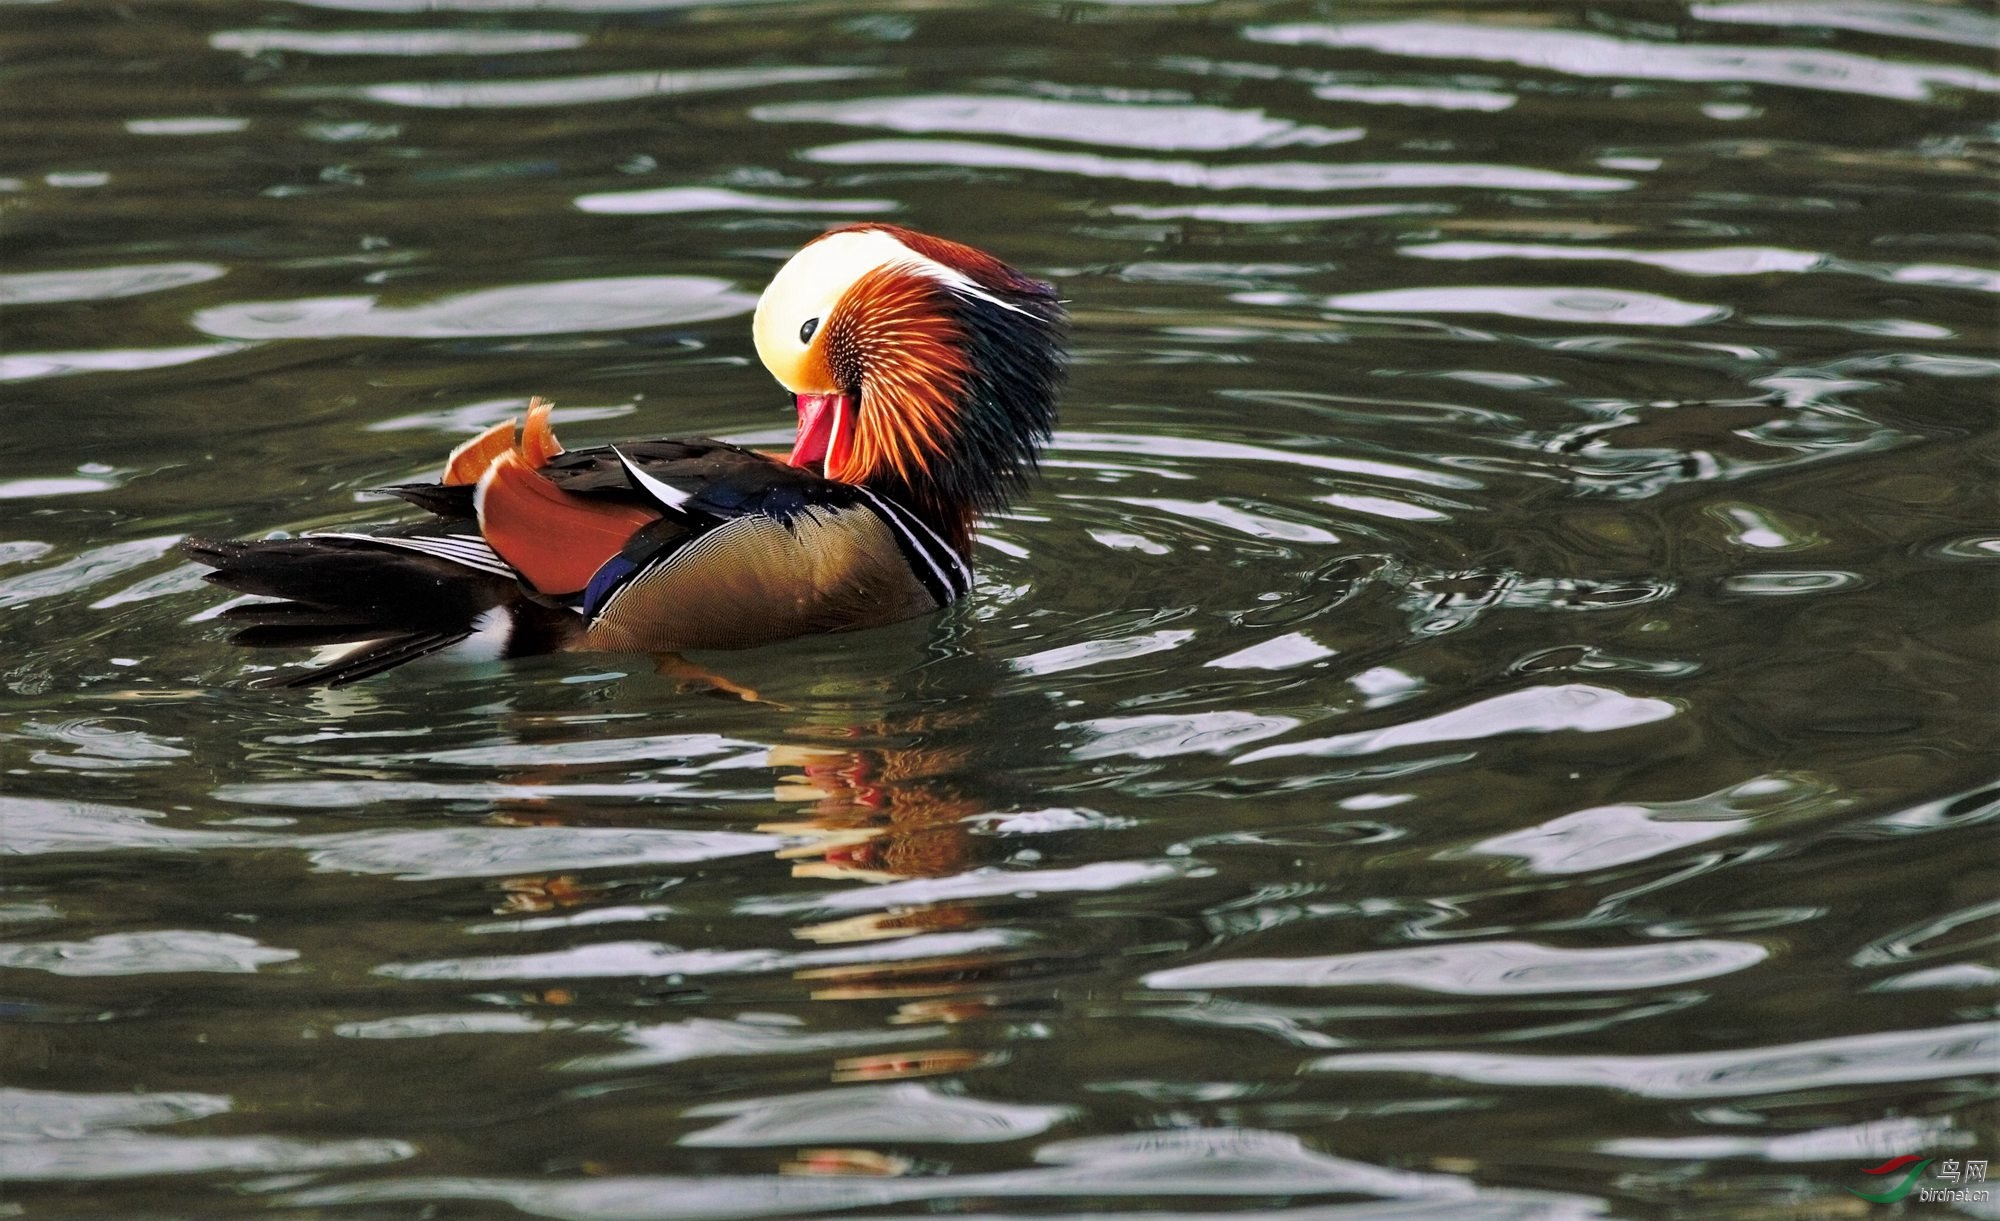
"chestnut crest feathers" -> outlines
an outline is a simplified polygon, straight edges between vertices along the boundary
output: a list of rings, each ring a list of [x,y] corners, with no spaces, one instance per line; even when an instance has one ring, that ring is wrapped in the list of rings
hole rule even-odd
[[[759,356],[778,381],[795,394],[848,396],[855,412],[851,442],[827,459],[826,476],[893,495],[965,550],[974,514],[999,508],[1033,470],[1037,451],[1054,428],[1054,397],[1062,378],[1064,314],[1054,289],[973,248],[892,226],[865,225],[836,230],[809,244],[781,269],[759,301],[753,327]]]

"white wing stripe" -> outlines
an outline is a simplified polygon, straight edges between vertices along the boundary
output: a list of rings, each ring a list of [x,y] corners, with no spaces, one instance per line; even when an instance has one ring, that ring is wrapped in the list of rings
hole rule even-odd
[[[460,535],[428,537],[373,535],[359,532],[315,532],[305,537],[346,539],[381,546],[415,551],[498,576],[511,577],[517,575],[483,539],[474,536]]]
[[[679,510],[692,498],[691,494],[675,488],[643,471],[617,447],[613,446],[612,451],[618,458],[629,476],[638,486],[662,506],[670,510]]]
[[[962,596],[971,589],[971,577],[961,558],[926,524],[905,509],[865,488],[855,487],[876,507],[883,520],[902,535],[930,569],[939,586],[953,592],[954,596]],[[940,556],[946,561],[942,566],[939,562]]]

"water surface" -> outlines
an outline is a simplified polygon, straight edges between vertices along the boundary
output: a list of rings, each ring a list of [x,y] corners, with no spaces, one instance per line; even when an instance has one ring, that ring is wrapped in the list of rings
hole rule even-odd
[[[31,1216],[724,1218],[790,1215],[1849,1216],[1889,1156],[1988,1157],[1995,1144],[1996,700],[1995,18],[1987,8],[1914,2],[1460,5],[317,0],[128,5],[0,3],[0,297],[7,434],[0,475],[0,1201]],[[690,659],[712,677],[621,654],[407,670],[333,693],[256,690],[249,680],[296,658],[232,651],[180,537],[364,527],[397,515],[367,488],[430,475],[453,444],[546,394],[571,444],[687,432],[782,444],[790,416],[750,348],[748,309],[782,259],[825,226],[873,217],[952,235],[1061,282],[1078,351],[1060,432],[1035,491],[981,533],[978,596],[948,614],[869,633]]]

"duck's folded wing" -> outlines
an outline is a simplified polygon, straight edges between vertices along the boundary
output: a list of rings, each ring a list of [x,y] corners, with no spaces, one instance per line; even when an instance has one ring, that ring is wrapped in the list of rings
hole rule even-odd
[[[971,582],[962,558],[908,510],[875,494],[727,443],[702,438],[637,442],[556,453],[537,469],[517,450],[490,459],[472,494],[479,532],[495,553],[540,594],[579,606],[592,648],[653,650],[745,647],[797,636],[878,625],[927,612],[963,596]]]
[[[818,494],[840,487],[803,468],[791,466],[777,458],[710,438],[688,438],[629,442],[560,453],[539,469],[544,478],[565,492],[651,505],[666,511],[719,520],[755,511],[782,516],[788,507],[799,505]]]
[[[748,647],[804,635],[851,630],[889,623],[931,611],[947,602],[913,572],[887,523],[863,502],[842,506],[822,503],[803,506],[783,519],[757,512],[737,515],[690,536],[660,537],[665,531],[645,531],[599,573],[585,596],[586,640],[591,647],[650,651]]]
[[[699,438],[691,441],[654,441],[553,453],[538,465],[523,448],[504,450],[488,459],[469,502],[482,536],[537,592],[560,599],[584,595],[598,572],[643,535],[644,550],[677,544],[737,516],[761,513],[807,497],[800,485],[825,481],[757,453]],[[448,483],[433,491],[411,488],[390,489],[428,508],[447,509],[457,498]]]
[[[878,625],[921,614],[951,602],[970,590],[970,576],[962,560],[938,535],[905,509],[872,493],[725,443],[697,439],[641,442],[561,455],[541,473],[564,494],[617,498],[641,494],[660,515],[597,568],[586,584],[582,605],[596,647],[658,649],[743,647],[796,636]]]

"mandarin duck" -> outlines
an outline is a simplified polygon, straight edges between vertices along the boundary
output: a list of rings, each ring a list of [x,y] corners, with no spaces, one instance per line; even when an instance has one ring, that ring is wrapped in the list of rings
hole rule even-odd
[[[345,684],[446,649],[492,658],[565,650],[666,652],[753,647],[804,635],[868,628],[928,613],[968,594],[973,523],[1020,491],[1053,427],[1056,393],[1064,372],[1064,311],[1053,288],[972,247],[886,224],[839,228],[810,242],[780,269],[754,309],[754,343],[764,365],[795,401],[796,441],[785,459],[708,438],[641,441],[566,451],[554,438],[546,402],[533,400],[522,424],[506,420],[450,452],[441,481],[382,488],[428,512],[428,519],[367,532],[332,531],[254,541],[186,539],[181,547],[220,586],[269,599],[226,608],[243,646],[342,646],[317,669],[271,681],[293,686]]]

